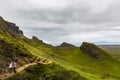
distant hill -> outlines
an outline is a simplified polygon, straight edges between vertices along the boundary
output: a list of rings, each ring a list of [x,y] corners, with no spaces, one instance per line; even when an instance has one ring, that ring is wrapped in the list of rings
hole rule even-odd
[[[69,43],[65,42],[64,42],[60,45],[56,47],[67,48],[74,48],[77,47]]]
[[[31,40],[32,41],[37,44],[35,45],[38,46],[36,45],[40,46],[41,45],[47,47],[54,47],[51,45],[46,43],[41,40],[40,40],[35,36],[33,36]]]

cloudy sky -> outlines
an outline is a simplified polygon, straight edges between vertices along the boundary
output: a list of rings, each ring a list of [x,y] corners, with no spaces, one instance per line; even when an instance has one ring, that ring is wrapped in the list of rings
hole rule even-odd
[[[63,42],[68,42],[77,45],[84,41],[91,42],[120,42],[120,0],[0,0],[0,16],[7,20],[15,23],[23,30],[25,35],[30,38],[34,35],[48,43],[50,43],[54,45],[57,45]]]

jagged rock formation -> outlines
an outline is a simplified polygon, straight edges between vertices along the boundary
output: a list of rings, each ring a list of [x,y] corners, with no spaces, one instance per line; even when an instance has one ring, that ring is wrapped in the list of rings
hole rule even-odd
[[[0,29],[1,29],[9,34],[13,35],[11,36],[16,36],[16,34],[22,34],[23,36],[23,31],[18,28],[20,27],[16,26],[16,24],[6,21],[1,17],[0,18]]]
[[[20,27],[16,26],[16,24],[9,22],[8,23],[9,28],[13,30],[15,33],[19,34],[23,34],[23,31],[18,28]]]
[[[62,47],[71,48],[75,48],[75,46],[71,44],[64,42],[59,46],[57,47]]]
[[[80,48],[80,50],[84,53],[88,54],[89,55],[93,58],[97,58],[96,59],[100,58],[100,57],[102,50],[100,48],[93,44],[85,42],[83,42]]]

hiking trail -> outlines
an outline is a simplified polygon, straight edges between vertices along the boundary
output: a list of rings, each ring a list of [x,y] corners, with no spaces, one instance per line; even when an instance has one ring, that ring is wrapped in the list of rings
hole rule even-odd
[[[46,63],[44,62],[36,62],[27,64],[22,66],[17,69],[16,68],[17,73],[21,72],[22,71],[26,68],[30,66],[35,65],[38,63],[45,64],[51,64],[53,62],[50,61]],[[9,72],[5,74],[1,74],[0,76],[0,80],[4,80],[8,78],[9,77],[13,76],[15,73],[14,72],[10,73]]]

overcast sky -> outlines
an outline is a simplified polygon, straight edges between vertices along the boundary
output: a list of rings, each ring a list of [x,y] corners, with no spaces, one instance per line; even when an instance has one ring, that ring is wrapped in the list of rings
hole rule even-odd
[[[30,38],[34,35],[46,42],[55,45],[57,45],[63,42],[68,42],[77,45],[84,41],[91,42],[120,42],[120,0],[0,0],[0,16],[9,21],[16,23],[24,32],[25,36],[29,37]]]

